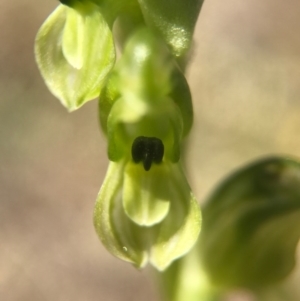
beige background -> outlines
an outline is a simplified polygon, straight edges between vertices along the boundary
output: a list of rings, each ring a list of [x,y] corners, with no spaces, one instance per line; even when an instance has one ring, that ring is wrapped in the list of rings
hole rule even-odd
[[[58,3],[54,1],[40,1],[26,0],[2,1],[0,3],[0,245],[0,300],[7,301],[78,301],[115,300],[120,301],[157,300],[155,287],[145,272],[139,272],[108,254],[97,238],[93,228],[92,219],[93,205],[107,166],[106,143],[98,128],[96,101],[92,102],[70,115],[47,90],[40,76],[34,61],[33,48],[35,34],[42,23]],[[195,110],[195,124],[190,139],[186,160],[190,182],[199,200],[203,200],[215,185],[224,175],[245,162],[263,155],[278,153],[289,154],[300,157],[300,8],[300,0],[207,0],[203,7],[196,30],[193,60],[187,72],[193,95]],[[296,274],[292,281],[299,282]]]

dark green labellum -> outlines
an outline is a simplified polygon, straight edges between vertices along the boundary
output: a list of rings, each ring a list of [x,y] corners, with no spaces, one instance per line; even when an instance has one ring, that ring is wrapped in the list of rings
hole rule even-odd
[[[144,170],[149,171],[153,162],[157,164],[159,164],[162,160],[164,153],[164,146],[161,140],[157,138],[153,137],[149,137],[139,136],[134,141],[132,145],[132,157],[134,162],[136,163],[143,162]]]

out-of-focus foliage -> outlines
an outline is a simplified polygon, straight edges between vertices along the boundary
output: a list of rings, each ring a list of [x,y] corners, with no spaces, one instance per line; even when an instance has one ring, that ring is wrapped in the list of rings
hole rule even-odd
[[[214,284],[226,287],[262,288],[282,280],[290,274],[295,265],[295,253],[300,234],[300,163],[292,159],[281,157],[275,157],[256,162],[240,170],[226,180],[209,199],[203,208],[203,230],[200,242],[200,252],[204,266]]]

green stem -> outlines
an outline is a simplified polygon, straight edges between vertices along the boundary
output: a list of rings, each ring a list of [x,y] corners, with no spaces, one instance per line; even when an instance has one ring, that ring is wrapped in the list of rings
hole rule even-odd
[[[221,293],[220,290],[213,286],[207,277],[205,271],[204,271],[196,248],[195,248],[184,257],[175,262],[164,272],[160,274],[156,272],[156,276],[158,280],[158,284],[162,293],[163,300],[168,301],[216,301],[220,300]]]

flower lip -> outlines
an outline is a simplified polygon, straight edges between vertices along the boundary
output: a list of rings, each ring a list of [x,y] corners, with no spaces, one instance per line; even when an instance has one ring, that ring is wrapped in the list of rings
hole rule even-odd
[[[139,136],[134,141],[132,145],[132,151],[131,149],[132,157],[133,161],[136,163],[143,162],[143,166],[145,170],[145,171],[149,171],[153,162],[157,164],[161,163],[164,155],[164,145],[161,140],[155,137],[151,137]]]

